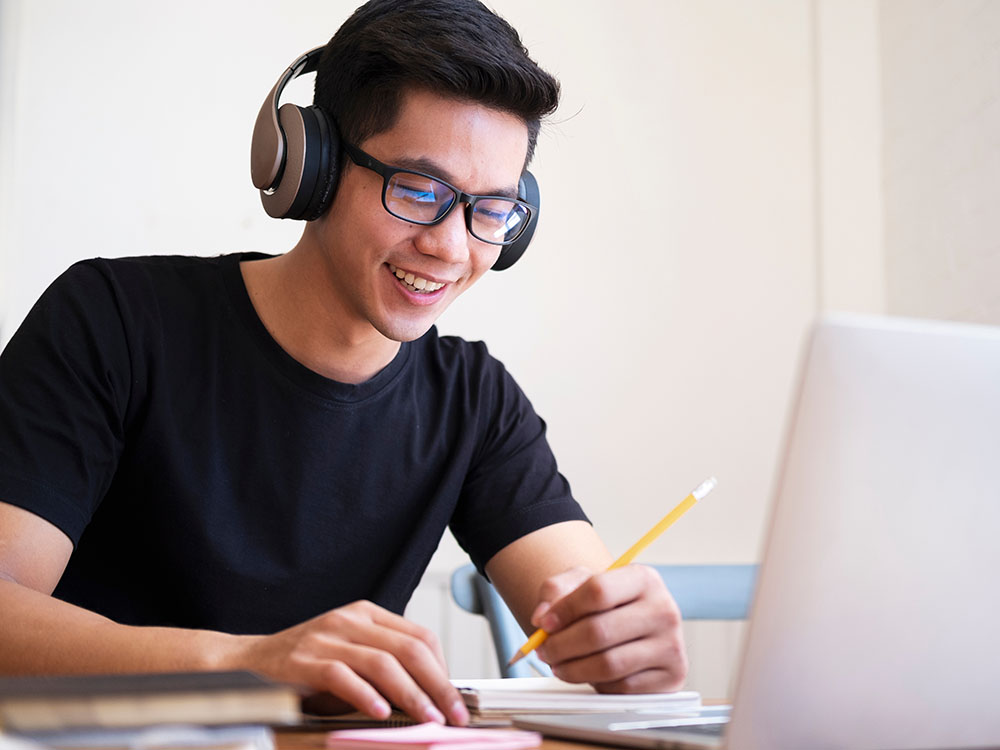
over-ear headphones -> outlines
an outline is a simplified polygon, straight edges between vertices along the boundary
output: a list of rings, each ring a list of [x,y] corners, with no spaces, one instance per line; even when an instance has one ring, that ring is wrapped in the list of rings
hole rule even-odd
[[[261,107],[254,127],[251,150],[251,175],[253,184],[260,189],[262,204],[271,217],[311,220],[321,215],[333,193],[338,173],[339,137],[327,114],[316,106],[300,107],[293,104],[285,104],[278,108],[279,98],[284,88],[293,78],[316,71],[323,48],[319,47],[310,51],[293,62],[282,74]]]
[[[278,106],[282,90],[294,78],[316,71],[324,47],[318,47],[299,57],[283,72],[263,103],[254,126],[251,149],[251,175],[253,184],[260,190],[261,200],[266,212],[274,218],[312,220],[323,214],[332,199],[338,182],[341,152],[339,134],[335,124],[323,109],[314,105],[302,107],[289,103]],[[537,224],[540,202],[538,183],[530,172],[524,171],[518,185],[518,198],[536,207],[530,222],[516,242],[502,248],[492,270],[503,270],[513,265],[526,250]]]

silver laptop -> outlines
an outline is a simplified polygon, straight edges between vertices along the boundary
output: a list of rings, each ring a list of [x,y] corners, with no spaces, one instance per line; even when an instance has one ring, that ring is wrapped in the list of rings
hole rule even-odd
[[[620,745],[653,748],[689,747],[894,749],[1000,747],[1000,439],[1000,328],[861,316],[837,316],[818,323],[808,343],[777,479],[774,506],[729,722],[721,736],[705,736],[721,726],[706,726],[693,717],[684,726],[658,726],[675,718],[644,715],[525,717],[515,723],[555,735]]]

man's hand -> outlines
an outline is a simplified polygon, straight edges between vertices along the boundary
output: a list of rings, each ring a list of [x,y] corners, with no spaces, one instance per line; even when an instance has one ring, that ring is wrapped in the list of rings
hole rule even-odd
[[[442,649],[432,632],[370,602],[360,601],[330,611],[301,624],[272,635],[251,637],[235,656],[235,666],[256,671],[278,681],[301,685],[313,693],[328,693],[368,715],[380,719],[389,717],[391,703],[419,721],[449,722],[460,725],[468,723],[468,713],[457,691],[449,682]]]
[[[539,656],[552,667],[555,675],[569,682],[589,682],[600,692],[629,693],[677,690],[683,685],[688,665],[682,636],[680,612],[659,575],[652,567],[629,565],[595,575],[582,568],[575,568],[545,581],[539,593],[540,602],[532,614],[531,623],[546,630],[550,636],[538,650]]]

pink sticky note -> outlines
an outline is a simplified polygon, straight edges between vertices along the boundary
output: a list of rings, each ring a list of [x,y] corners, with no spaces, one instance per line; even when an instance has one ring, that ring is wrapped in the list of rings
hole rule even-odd
[[[418,725],[402,727],[330,731],[327,738],[327,747],[339,750],[521,750],[538,747],[541,743],[540,733],[517,730],[453,727],[430,722]]]

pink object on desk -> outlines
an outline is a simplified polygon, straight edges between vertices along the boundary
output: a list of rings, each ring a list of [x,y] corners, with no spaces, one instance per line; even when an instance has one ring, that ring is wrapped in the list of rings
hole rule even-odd
[[[430,722],[406,727],[341,730],[329,732],[326,747],[338,750],[520,750],[538,747],[541,743],[541,735],[536,732],[516,730],[453,727]]]

